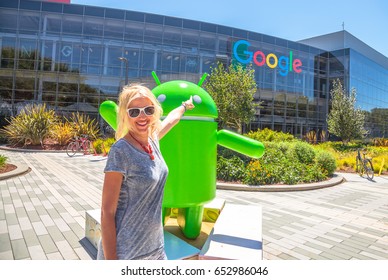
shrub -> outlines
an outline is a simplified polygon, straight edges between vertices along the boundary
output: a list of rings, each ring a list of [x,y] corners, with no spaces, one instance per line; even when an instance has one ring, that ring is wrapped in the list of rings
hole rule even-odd
[[[316,155],[316,162],[318,166],[319,167],[323,169],[327,174],[329,176],[331,176],[335,171],[337,167],[336,161],[334,157],[328,152],[324,151],[320,150],[322,151],[318,151]]]
[[[287,142],[294,141],[295,137],[291,134],[287,133],[274,131],[267,128],[261,130],[260,129],[254,132],[252,131],[244,135],[246,136],[253,139],[263,142]]]
[[[253,160],[247,165],[246,170],[246,175],[243,181],[245,184],[254,185],[258,185],[273,184],[277,182],[273,179],[276,179],[272,175],[268,165],[262,163],[258,160]]]
[[[56,124],[55,124],[51,132],[51,137],[58,142],[59,145],[65,145],[71,141],[74,135],[74,132],[72,126],[67,122],[60,122]]]
[[[0,169],[4,167],[5,166],[8,159],[6,156],[2,155],[0,155]]]
[[[221,156],[218,157],[217,166],[217,179],[227,181],[240,181],[244,180],[246,171],[245,170],[245,165],[243,161],[243,160],[236,156],[231,157],[233,158],[227,159]]]
[[[312,146],[307,143],[299,141],[297,142],[295,142],[295,143],[290,150],[291,155],[289,156],[295,156],[295,157],[300,163],[305,164],[311,164],[314,162],[315,156],[315,151]]]
[[[78,136],[79,137],[83,135],[88,135],[88,136],[90,140],[96,140],[100,133],[99,131],[99,127],[97,121],[94,119],[90,119],[90,117],[86,115],[77,112],[72,114],[70,118],[71,119],[66,119],[71,125],[74,132],[74,136]]]
[[[40,144],[43,145],[44,140],[49,136],[53,125],[57,123],[57,118],[53,110],[47,110],[45,104],[32,105],[28,105],[21,110],[20,114],[15,117],[11,117],[11,120],[9,121],[9,125],[5,126],[1,131],[5,136],[11,145],[15,145],[22,144],[23,146],[31,144],[32,145],[36,145]]]

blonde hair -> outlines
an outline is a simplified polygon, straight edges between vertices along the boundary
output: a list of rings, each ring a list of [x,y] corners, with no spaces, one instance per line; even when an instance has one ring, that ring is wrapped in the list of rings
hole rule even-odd
[[[115,135],[116,140],[118,140],[126,135],[128,132],[134,130],[130,125],[127,113],[128,106],[133,100],[141,97],[145,97],[149,99],[152,103],[155,108],[155,112],[152,118],[151,123],[149,129],[149,136],[155,140],[156,135],[160,129],[160,118],[162,115],[162,109],[160,104],[154,95],[151,90],[146,87],[139,84],[132,85],[128,85],[123,88],[119,96],[118,103],[119,109],[117,123],[118,121],[117,129]]]

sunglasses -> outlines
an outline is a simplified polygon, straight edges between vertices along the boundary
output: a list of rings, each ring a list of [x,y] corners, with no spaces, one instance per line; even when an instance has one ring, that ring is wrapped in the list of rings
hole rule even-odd
[[[146,106],[148,107],[138,108],[131,108],[127,109],[128,115],[129,117],[133,118],[137,118],[141,113],[142,112],[147,116],[152,116],[155,112],[155,107],[153,106]]]

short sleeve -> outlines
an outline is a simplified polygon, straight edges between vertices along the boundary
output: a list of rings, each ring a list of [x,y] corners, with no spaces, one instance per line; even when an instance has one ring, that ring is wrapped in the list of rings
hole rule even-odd
[[[105,172],[117,172],[122,173],[124,177],[126,176],[125,165],[125,153],[120,149],[116,146],[112,146],[109,152],[106,165],[104,171]]]

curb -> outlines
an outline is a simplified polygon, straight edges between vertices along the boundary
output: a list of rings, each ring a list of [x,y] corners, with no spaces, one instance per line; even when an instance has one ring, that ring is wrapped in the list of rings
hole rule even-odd
[[[3,173],[5,174],[0,174],[0,181],[3,180],[4,180],[21,175],[22,175],[31,171],[31,168],[25,164],[21,163],[9,163],[16,166],[16,169],[13,170],[9,172]]]
[[[31,149],[15,148],[9,147],[5,145],[0,145],[0,150],[14,151],[19,152],[27,152],[44,153],[66,153],[66,150],[41,150]]]
[[[217,182],[217,189],[224,190],[246,191],[267,192],[281,192],[298,191],[302,191],[313,190],[330,187],[340,184],[345,181],[344,177],[338,174],[334,174],[331,178],[325,181],[313,183],[294,185],[265,185],[259,186],[240,184],[227,183],[223,183]]]

